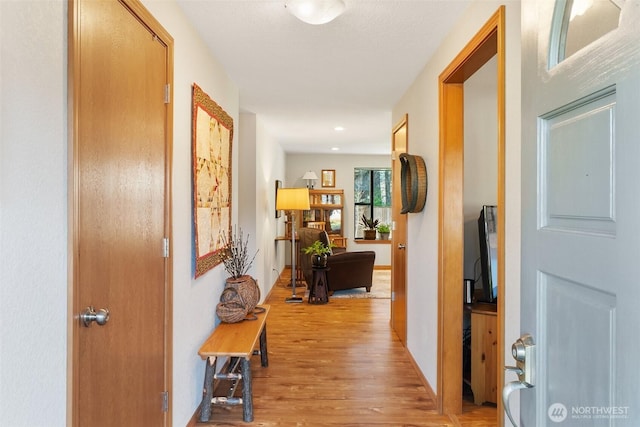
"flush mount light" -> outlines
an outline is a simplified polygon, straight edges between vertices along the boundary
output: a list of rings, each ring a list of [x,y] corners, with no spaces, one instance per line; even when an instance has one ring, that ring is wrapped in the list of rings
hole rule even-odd
[[[334,151],[338,151],[341,149],[338,147],[332,147],[331,150]]]
[[[293,15],[302,21],[314,25],[318,25],[328,23],[343,13],[346,7],[343,0],[285,0],[285,8]]]
[[[345,130],[345,128],[341,126],[337,126],[333,129],[336,131],[340,132]]]

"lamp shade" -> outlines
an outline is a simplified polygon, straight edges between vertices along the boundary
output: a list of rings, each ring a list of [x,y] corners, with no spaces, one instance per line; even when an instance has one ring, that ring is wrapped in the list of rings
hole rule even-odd
[[[318,178],[314,171],[309,171],[307,172],[306,172],[302,178],[302,179],[307,180],[317,180]]]
[[[314,25],[324,24],[330,22],[344,12],[346,6],[343,0],[285,0],[285,6],[290,13],[302,21]]]
[[[310,210],[309,197],[309,192],[307,188],[278,188],[276,199],[276,210]]]

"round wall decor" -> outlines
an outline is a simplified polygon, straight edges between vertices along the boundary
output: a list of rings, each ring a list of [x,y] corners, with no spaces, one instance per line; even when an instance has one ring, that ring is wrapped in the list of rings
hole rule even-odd
[[[411,155],[403,152],[399,157],[401,165],[401,193],[402,205],[401,214],[421,212],[426,202],[427,190],[428,183],[427,178],[427,173],[425,163],[422,157]]]

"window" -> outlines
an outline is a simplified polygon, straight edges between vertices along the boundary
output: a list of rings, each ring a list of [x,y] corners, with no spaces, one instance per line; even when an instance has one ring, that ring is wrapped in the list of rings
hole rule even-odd
[[[556,3],[552,25],[549,62],[550,68],[558,64],[588,45],[602,37],[606,34],[618,28],[622,3],[618,0],[603,1],[585,0],[565,0]]]
[[[391,204],[392,199],[391,188],[392,173],[390,168],[355,168],[354,173],[354,220],[355,239],[362,239],[364,236],[364,227],[361,221],[363,215],[377,219],[382,224],[391,224],[392,217]]]

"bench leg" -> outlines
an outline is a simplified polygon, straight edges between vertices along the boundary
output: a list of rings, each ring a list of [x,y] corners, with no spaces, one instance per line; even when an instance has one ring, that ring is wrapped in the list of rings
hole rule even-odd
[[[211,403],[213,396],[213,382],[215,371],[215,357],[209,358],[205,361],[206,366],[205,369],[205,376],[203,390],[203,397],[200,408],[200,422],[208,422],[211,414]]]
[[[259,337],[260,342],[260,346],[261,364],[262,367],[268,367],[267,341],[267,333],[266,329],[267,327],[266,322]]]
[[[245,422],[249,422],[253,421],[253,412],[252,389],[252,379],[250,362],[250,358],[243,358],[241,363],[241,370],[243,385],[242,389],[243,407],[243,419]]]

